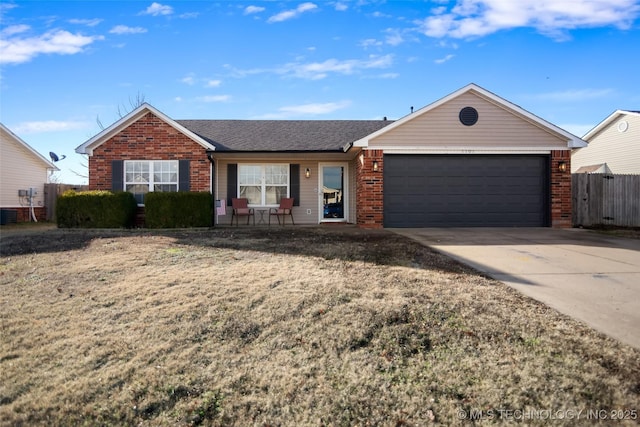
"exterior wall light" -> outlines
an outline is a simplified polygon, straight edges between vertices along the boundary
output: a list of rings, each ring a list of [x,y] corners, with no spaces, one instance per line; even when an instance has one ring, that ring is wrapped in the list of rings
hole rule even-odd
[[[563,161],[561,161],[560,163],[559,161],[558,168],[559,172],[566,172],[567,168],[567,163]]]
[[[376,172],[378,171],[378,162],[377,160],[373,160],[373,165],[372,163],[373,169],[373,171]]]
[[[311,171],[310,168],[306,168],[305,171],[305,178],[308,179],[309,179],[311,175]]]

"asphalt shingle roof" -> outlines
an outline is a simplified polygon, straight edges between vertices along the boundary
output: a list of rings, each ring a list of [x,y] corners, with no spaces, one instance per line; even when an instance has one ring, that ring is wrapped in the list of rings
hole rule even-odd
[[[216,151],[274,152],[283,151],[342,151],[343,147],[372,133],[392,123],[391,120],[215,120],[176,120],[176,122],[203,138],[216,147]]]

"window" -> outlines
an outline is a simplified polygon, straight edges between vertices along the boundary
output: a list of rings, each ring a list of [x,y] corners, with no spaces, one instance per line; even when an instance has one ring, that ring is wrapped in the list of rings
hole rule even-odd
[[[267,164],[263,165],[253,164],[240,164],[238,167],[238,191],[239,197],[248,199],[250,205],[278,205],[282,197],[289,197],[289,164]]]
[[[144,195],[149,192],[155,191],[164,192],[174,192],[178,191],[178,160],[170,161],[125,161],[125,173],[124,190],[133,193],[138,204],[144,204]]]

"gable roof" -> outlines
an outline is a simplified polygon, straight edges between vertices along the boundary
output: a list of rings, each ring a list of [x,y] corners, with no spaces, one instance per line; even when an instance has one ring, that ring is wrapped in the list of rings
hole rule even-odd
[[[28,144],[15,134],[8,128],[4,124],[0,123],[0,131],[6,134],[19,145],[21,145],[39,161],[45,165],[47,169],[50,169],[55,171],[59,171],[60,169],[34,149]]]
[[[208,150],[216,149],[208,142],[199,136],[195,134],[178,123],[147,103],[144,103],[120,119],[75,149],[78,154],[87,154],[92,155],[93,149],[99,146],[110,138],[148,113],[151,113],[163,121]]]
[[[468,92],[474,92],[479,95],[503,108],[523,117],[535,125],[541,128],[565,138],[567,142],[567,148],[575,148],[586,147],[587,143],[580,138],[550,123],[514,104],[498,96],[475,84],[472,83],[396,121],[391,125],[369,135],[355,142],[353,146],[362,147],[368,147],[369,141],[431,111],[440,106]]]
[[[617,110],[611,114],[582,137],[583,140],[588,141],[592,138],[611,123],[623,115],[632,115],[640,117],[640,111],[624,110]]]
[[[309,152],[346,151],[354,141],[358,140],[392,123],[385,120],[177,120],[178,123],[204,139],[215,148],[216,152]]]

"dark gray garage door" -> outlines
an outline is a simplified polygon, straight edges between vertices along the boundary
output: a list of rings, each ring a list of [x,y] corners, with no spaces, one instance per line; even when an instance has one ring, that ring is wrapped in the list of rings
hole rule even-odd
[[[530,155],[384,155],[384,227],[488,227],[547,226],[549,209],[548,156]]]

